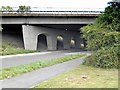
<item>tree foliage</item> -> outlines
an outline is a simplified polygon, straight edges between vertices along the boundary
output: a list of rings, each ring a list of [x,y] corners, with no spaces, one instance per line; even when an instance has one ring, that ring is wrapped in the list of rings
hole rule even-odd
[[[109,6],[105,8],[104,14],[103,14],[98,18],[96,23],[101,24],[103,28],[104,27],[105,27],[113,31],[113,30],[116,31],[120,31],[120,2],[109,2],[109,4],[108,2]]]
[[[2,6],[1,9],[1,11],[13,11],[13,8],[10,6]]]
[[[19,7],[18,11],[21,12],[29,12],[31,8],[30,6],[19,6]]]
[[[105,9],[104,13],[97,18],[95,23],[90,25],[88,25],[82,28],[83,37],[87,40],[87,48],[90,50],[94,51],[95,62],[94,63],[96,62],[97,63],[93,65],[95,66],[107,68],[111,68],[113,67],[118,68],[119,64],[118,64],[120,61],[120,31],[119,33],[120,29],[120,2],[108,2],[109,6],[105,8]]]

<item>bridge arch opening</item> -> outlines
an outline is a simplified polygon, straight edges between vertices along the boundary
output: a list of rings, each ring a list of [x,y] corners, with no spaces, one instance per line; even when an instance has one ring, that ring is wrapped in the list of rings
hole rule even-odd
[[[71,40],[71,49],[74,49],[76,44],[76,41],[74,37],[72,37]]]
[[[39,34],[37,38],[37,50],[40,51],[46,51],[47,49],[47,35],[45,34]]]
[[[80,47],[81,49],[85,49],[87,45],[87,41],[83,38],[81,40]]]
[[[63,39],[64,39],[62,35],[58,35],[57,38],[57,50],[63,50],[64,48],[63,43]]]

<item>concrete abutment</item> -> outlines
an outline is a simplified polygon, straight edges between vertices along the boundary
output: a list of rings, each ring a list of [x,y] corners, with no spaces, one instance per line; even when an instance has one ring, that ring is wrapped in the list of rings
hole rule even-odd
[[[23,37],[24,44],[24,48],[30,50],[36,50],[37,48],[37,32],[35,32],[34,27],[26,25],[22,25]]]
[[[53,28],[47,27],[40,25],[9,25],[5,24],[7,25],[3,25],[3,29],[2,33],[3,39],[5,39],[4,41],[6,41],[6,35],[7,35],[8,42],[9,40],[10,42],[13,38],[14,40],[11,42],[16,44],[17,42],[19,43],[18,46],[19,48],[19,44],[22,48],[24,48],[28,50],[39,50],[41,51],[42,49],[47,50],[58,50],[67,49],[65,50],[71,49],[71,42],[72,37],[74,37],[75,42],[75,46],[72,49],[75,48],[80,48],[80,44],[82,41],[80,38],[80,33],[78,31],[74,30],[68,30],[57,28]],[[13,34],[10,33],[13,33],[14,29],[16,30],[14,34],[15,35],[17,36],[13,37]],[[62,38],[62,40],[58,40],[58,36],[61,36]],[[20,39],[16,38],[19,36]],[[10,36],[10,40],[11,39],[10,41],[9,39],[9,35]],[[56,24],[55,26],[57,27]],[[11,37],[12,35],[12,39]],[[9,28],[10,27],[12,28]]]

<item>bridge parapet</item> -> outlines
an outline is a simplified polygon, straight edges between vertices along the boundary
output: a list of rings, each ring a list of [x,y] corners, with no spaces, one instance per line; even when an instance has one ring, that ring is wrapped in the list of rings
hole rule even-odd
[[[91,16],[96,17],[100,15],[101,13],[101,11],[33,11],[25,12],[11,11],[2,11],[2,16]]]
[[[37,14],[23,13],[18,13],[20,14],[16,13],[3,13],[2,16],[83,16],[87,17],[91,16],[92,17],[96,17],[100,15],[101,14]]]

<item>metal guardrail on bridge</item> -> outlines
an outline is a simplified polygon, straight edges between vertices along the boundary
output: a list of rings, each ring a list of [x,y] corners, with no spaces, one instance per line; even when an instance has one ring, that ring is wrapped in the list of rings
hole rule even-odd
[[[52,8],[41,8],[43,9],[36,7],[37,8],[33,7],[35,8],[31,8],[31,10],[27,11],[18,11],[17,8],[15,8],[11,11],[0,11],[3,13],[24,13],[37,14],[100,14],[104,11],[100,9],[96,10],[88,8],[87,10],[86,8],[80,9],[67,9],[61,8],[63,9],[58,9],[54,8],[56,9]]]

